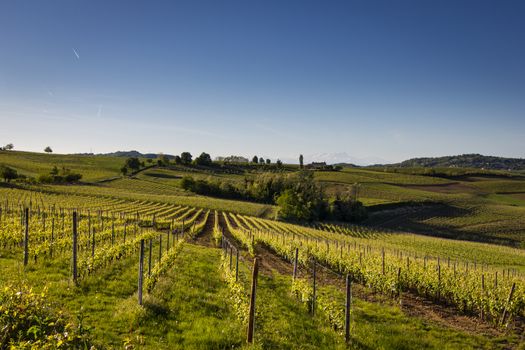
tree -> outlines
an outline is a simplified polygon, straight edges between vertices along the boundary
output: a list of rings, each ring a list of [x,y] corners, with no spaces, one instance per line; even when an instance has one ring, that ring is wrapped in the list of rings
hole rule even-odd
[[[352,195],[341,196],[339,193],[330,205],[330,213],[333,219],[339,221],[343,221],[352,222],[359,221],[363,220],[367,218],[367,212],[366,208],[363,203],[354,199]]]
[[[175,164],[181,164],[182,160],[181,162],[181,157],[177,155],[174,157],[174,160]]]
[[[259,164],[264,164],[265,162],[264,158],[262,157],[260,157],[259,160]]]
[[[6,182],[10,182],[10,181],[15,179],[18,178],[18,174],[16,170],[6,166],[0,166],[0,177],[2,177]]]
[[[59,170],[57,166],[55,165],[52,169],[50,173],[52,176],[56,176],[59,175]]]
[[[168,166],[169,164],[169,158],[168,156],[163,154],[159,154],[158,157],[157,162],[159,166]]]
[[[52,153],[53,152],[50,146],[47,146],[44,150],[44,152],[48,153]]]
[[[292,181],[287,189],[278,196],[276,202],[279,207],[279,214],[282,218],[301,221],[314,221],[323,219],[327,216],[328,210],[327,202],[324,197],[324,192],[321,186],[316,183],[312,172],[305,171],[301,171]]]
[[[10,150],[11,150],[15,147],[14,146],[12,143],[8,143],[10,144],[5,145],[3,149],[7,151]]]
[[[192,156],[191,153],[187,152],[182,152],[180,157],[181,159],[181,163],[185,165],[187,165],[191,164],[192,160]]]
[[[258,160],[259,160],[258,156],[255,155],[252,159],[252,163],[258,164]]]
[[[140,162],[138,158],[136,157],[131,157],[127,159],[124,166],[132,170],[136,170],[135,171],[140,169]]]
[[[270,159],[266,159],[266,164],[269,164],[267,165],[271,164],[271,160]]]
[[[302,153],[299,157],[300,170],[301,169],[303,169],[303,159],[304,161]]]
[[[279,168],[282,167],[283,163],[282,162],[279,158],[276,162],[278,168],[279,166]]]
[[[207,166],[212,164],[212,160],[210,155],[207,153],[204,152],[194,160],[197,165],[202,165]]]
[[[126,176],[128,172],[128,168],[125,166],[123,166],[120,170],[123,176]]]

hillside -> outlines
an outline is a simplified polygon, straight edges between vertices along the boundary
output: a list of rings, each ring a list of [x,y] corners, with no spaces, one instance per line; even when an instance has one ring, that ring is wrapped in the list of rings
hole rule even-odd
[[[31,177],[36,177],[41,174],[49,173],[54,166],[67,168],[74,172],[82,174],[82,181],[95,181],[117,176],[120,174],[120,168],[124,165],[125,159],[119,157],[84,155],[72,155],[52,154],[18,151],[0,151],[0,164],[14,168],[21,174]]]
[[[69,348],[88,348],[87,343],[100,348],[157,349],[442,349],[445,341],[450,349],[522,349],[525,305],[525,251],[515,247],[525,247],[525,180],[520,177],[472,176],[456,179],[400,173],[395,169],[346,168],[341,171],[314,171],[315,180],[322,184],[328,196],[356,189],[356,196],[370,208],[370,218],[359,225],[332,222],[292,223],[276,220],[277,206],[246,201],[209,197],[182,189],[183,176],[242,185],[247,177],[273,170],[262,166],[153,166],[128,177],[117,175],[124,158],[89,155],[53,155],[23,152],[2,152],[1,161],[33,175],[60,163],[86,174],[92,180],[103,175],[109,180],[57,185],[20,181],[0,186],[0,269],[0,283],[9,287],[0,292],[0,302],[32,290],[49,305],[51,324],[76,323],[70,341],[84,341],[84,346],[73,345]],[[244,345],[254,257],[259,263],[255,320],[255,346]],[[78,212],[78,273],[71,269],[74,253],[72,208]],[[500,320],[513,283],[517,286],[504,332],[496,323]],[[20,234],[26,227],[19,210],[28,207],[28,241]],[[345,304],[349,299],[349,344],[345,343]],[[346,299],[346,272],[352,281],[352,298]],[[142,248],[144,285],[137,283]],[[22,263],[24,285],[19,288]],[[65,315],[55,323],[55,314]],[[290,167],[285,173],[290,174],[297,169]],[[297,275],[293,278],[295,258]]]
[[[396,167],[426,167],[439,168],[446,167],[469,168],[474,168],[496,170],[525,170],[525,159],[521,158],[510,158],[491,156],[486,156],[478,154],[465,154],[463,155],[436,157],[415,158],[404,161],[400,163],[389,165]]]

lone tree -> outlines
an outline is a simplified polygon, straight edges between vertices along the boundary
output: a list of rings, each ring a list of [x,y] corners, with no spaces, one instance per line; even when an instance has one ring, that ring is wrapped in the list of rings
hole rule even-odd
[[[3,147],[3,150],[7,150],[5,151],[12,150],[14,147],[14,145],[11,143],[8,144]]]
[[[304,158],[303,160],[303,156],[302,153],[299,157],[299,162],[301,170],[302,169],[304,165],[303,162]]]
[[[136,157],[131,157],[126,160],[125,167],[135,171],[140,169],[141,164],[138,158]]]
[[[181,163],[185,165],[187,165],[191,164],[192,160],[192,156],[190,152],[182,152],[180,157],[181,159]]]
[[[52,153],[53,152],[50,146],[47,146],[44,150],[44,152],[48,153]]]
[[[255,155],[252,159],[252,163],[258,164],[259,159],[258,156]]]
[[[5,180],[3,181],[9,182],[14,179],[18,178],[18,174],[16,170],[6,166],[1,165],[3,166],[0,166],[0,177],[1,177]]]
[[[210,155],[207,153],[204,152],[194,160],[197,165],[202,165],[207,166],[212,164],[212,160]]]

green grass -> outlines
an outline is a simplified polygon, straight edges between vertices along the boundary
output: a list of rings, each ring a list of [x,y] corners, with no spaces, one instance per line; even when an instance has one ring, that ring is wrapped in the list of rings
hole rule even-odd
[[[138,307],[136,292],[137,268],[137,257],[133,256],[120,260],[86,278],[76,288],[69,280],[69,261],[67,255],[51,260],[41,259],[35,263],[31,261],[24,273],[21,264],[21,249],[10,250],[2,249],[0,257],[0,284],[25,282],[38,290],[48,285],[50,301],[73,318],[81,313],[84,317],[84,326],[88,327],[95,342],[105,348],[121,348],[126,344],[138,349],[216,349],[249,348],[245,343],[246,326],[236,318],[229,302],[229,291],[220,271],[220,250],[188,243],[177,258],[176,266],[160,279],[151,294],[146,295],[144,307]],[[417,317],[407,316],[394,301],[368,302],[354,297],[352,316],[352,343],[348,346],[344,344],[342,335],[333,330],[320,311],[315,317],[310,316],[304,305],[290,294],[291,284],[290,276],[283,275],[274,270],[271,274],[261,272],[258,285],[255,349],[423,349],[442,349],[445,343],[447,349],[488,349],[497,348],[513,338],[494,339],[461,331]],[[343,305],[342,292],[332,287],[320,287],[327,293]],[[249,268],[241,262],[242,274],[249,276]],[[153,252],[158,250],[154,245]]]
[[[0,151],[0,163],[14,168],[22,174],[32,177],[37,177],[41,174],[48,174],[56,164],[57,168],[65,167],[69,169],[73,172],[77,172],[83,175],[82,181],[95,181],[120,175],[120,168],[124,165],[125,159],[117,157],[95,156],[71,155],[66,155],[13,151]]]
[[[344,183],[348,184],[361,183],[378,183],[376,182],[403,185],[426,185],[445,184],[453,182],[453,181],[435,177],[427,176],[411,175],[399,173],[355,168],[345,168],[341,171],[336,172],[332,171],[316,171],[315,176],[319,181]]]

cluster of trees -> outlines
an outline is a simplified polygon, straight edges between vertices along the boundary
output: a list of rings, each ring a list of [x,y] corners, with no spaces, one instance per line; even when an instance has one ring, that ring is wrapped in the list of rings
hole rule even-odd
[[[157,157],[156,162],[158,166],[168,166],[172,164],[183,165],[196,165],[207,166],[212,165],[212,159],[209,154],[204,152],[194,159],[190,152],[183,152],[179,155],[175,156],[170,159],[168,155],[161,154]],[[129,157],[121,169],[121,173],[126,176],[128,173],[135,172],[146,166],[144,162],[137,157]],[[146,159],[149,164],[153,163],[153,159]]]
[[[279,215],[282,219],[294,221],[317,221],[321,220],[358,221],[367,217],[366,209],[361,203],[350,196],[343,196],[339,195],[334,198],[328,198],[323,188],[314,179],[312,171],[302,171],[296,174],[282,174],[264,173],[252,178],[246,178],[242,185],[215,180],[195,179],[189,176],[182,179],[181,186],[185,189],[199,194],[224,198],[249,200],[259,202],[279,205]]]
[[[144,162],[139,160],[139,158],[135,157],[131,157],[126,159],[125,163],[121,169],[120,168],[121,173],[125,176],[126,175],[130,172],[138,171],[140,168],[145,166]]]
[[[263,157],[259,157],[256,155],[252,157],[251,163],[256,164],[265,165],[270,165],[272,164],[270,159],[269,158],[265,159]],[[279,159],[277,159],[276,163],[275,163],[279,168],[282,167],[283,164],[281,160]]]
[[[275,201],[279,208],[279,216],[284,219],[295,221],[313,221],[332,220],[350,222],[356,222],[361,221],[367,218],[367,211],[365,206],[350,195],[342,195],[338,194],[335,198],[328,198],[325,193],[324,189],[314,179],[312,171],[301,171],[296,177],[290,186],[277,196]]]
[[[9,167],[4,165],[0,165],[0,176],[5,182],[9,182],[18,178],[20,176],[19,175],[15,169]]]
[[[12,150],[14,149],[14,145],[11,143],[8,144],[2,147],[0,147],[0,151],[7,151]]]
[[[264,157],[258,157],[256,154],[252,159],[252,163],[257,164],[271,164],[271,160],[267,158],[267,159],[262,158]]]
[[[73,172],[69,169],[63,166],[60,170],[57,166],[54,166],[49,174],[43,174],[38,177],[38,182],[45,183],[68,183],[77,182],[81,180],[82,174]]]

